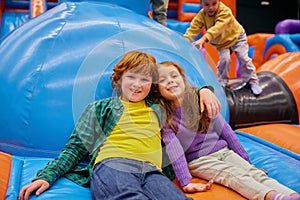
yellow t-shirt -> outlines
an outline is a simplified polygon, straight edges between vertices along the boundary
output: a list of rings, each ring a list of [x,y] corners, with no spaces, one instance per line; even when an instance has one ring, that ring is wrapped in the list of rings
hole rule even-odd
[[[95,160],[95,164],[107,158],[111,158],[120,157],[132,159],[142,161],[149,162],[153,165],[160,169],[161,169],[162,160],[161,143],[161,137],[159,124],[158,119],[154,111],[147,105],[145,101],[135,102],[136,103],[121,101],[124,107],[123,113],[119,121],[114,128],[111,133],[103,144]]]

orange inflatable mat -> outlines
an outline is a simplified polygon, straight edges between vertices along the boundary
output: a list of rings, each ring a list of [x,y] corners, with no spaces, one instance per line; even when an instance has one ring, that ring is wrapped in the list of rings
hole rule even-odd
[[[300,147],[299,143],[300,133],[300,127],[289,124],[266,124],[268,125],[264,125],[252,127],[238,129],[238,131],[245,132],[251,134],[268,141],[276,145],[286,149],[295,153],[300,154]]]
[[[12,156],[8,154],[1,152],[0,153],[0,199],[5,199],[6,193],[7,191],[10,174],[11,164]]]
[[[246,199],[236,192],[224,186],[214,183],[211,189],[205,192],[190,193],[186,193],[187,196],[194,199],[195,200],[205,199],[206,200],[215,200],[219,199],[226,200],[244,200]],[[193,182],[208,183],[206,182],[208,181],[193,177],[192,182]],[[179,184],[176,178],[173,182],[179,187]]]

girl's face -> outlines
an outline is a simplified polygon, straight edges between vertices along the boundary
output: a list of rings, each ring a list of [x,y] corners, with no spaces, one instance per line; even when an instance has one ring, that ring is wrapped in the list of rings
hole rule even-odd
[[[183,79],[180,73],[177,69],[176,67],[169,65],[171,66],[161,66],[158,68],[159,78],[158,85],[159,91],[164,98],[170,101],[174,101],[175,105],[181,106],[180,105],[183,99],[185,88],[185,84]]]
[[[121,86],[122,94],[121,99],[125,101],[137,102],[142,100],[146,98],[149,93],[151,89],[152,81],[152,77],[149,75],[143,75],[138,73],[134,73],[129,70],[122,75],[121,82]]]
[[[202,6],[206,14],[211,17],[211,16],[215,15],[216,12],[219,6],[219,0],[202,0]]]

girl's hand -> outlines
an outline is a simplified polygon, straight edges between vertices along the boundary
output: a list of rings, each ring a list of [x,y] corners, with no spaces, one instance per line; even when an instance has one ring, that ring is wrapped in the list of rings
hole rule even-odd
[[[213,180],[210,180],[209,182],[205,184],[197,183],[191,183],[183,187],[183,191],[188,193],[199,192],[204,192],[210,189],[211,189],[213,182]]]
[[[18,200],[28,200],[29,197],[32,192],[36,191],[35,194],[37,196],[38,196],[42,193],[47,189],[51,186],[50,185],[47,181],[39,179],[40,180],[37,180],[28,185],[23,187],[20,192],[18,198]]]

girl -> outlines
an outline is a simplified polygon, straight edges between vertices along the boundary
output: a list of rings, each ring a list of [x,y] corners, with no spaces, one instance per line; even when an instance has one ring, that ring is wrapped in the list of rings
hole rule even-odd
[[[280,184],[275,180],[270,178],[261,170],[256,168],[250,164],[249,157],[233,131],[220,114],[215,118],[211,120],[207,117],[207,112],[200,113],[198,106],[198,96],[195,92],[194,88],[187,82],[185,73],[181,66],[173,62],[164,62],[158,65],[159,79],[159,90],[162,96],[160,102],[166,109],[166,114],[167,120],[162,132],[162,136],[163,140],[166,145],[166,150],[180,185],[185,192],[194,192],[198,191],[198,183],[191,183],[192,175],[201,178],[208,180],[212,180],[218,183],[231,188],[239,193],[248,199],[269,200],[274,200],[278,199],[287,200],[300,200],[300,196],[294,191]]]

